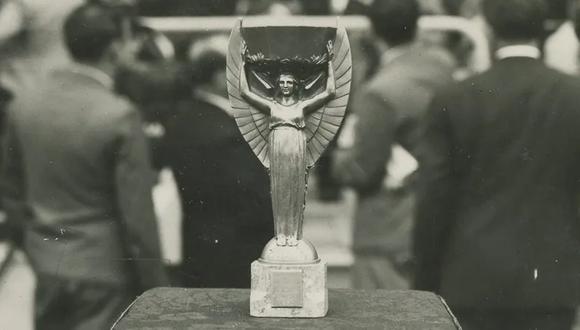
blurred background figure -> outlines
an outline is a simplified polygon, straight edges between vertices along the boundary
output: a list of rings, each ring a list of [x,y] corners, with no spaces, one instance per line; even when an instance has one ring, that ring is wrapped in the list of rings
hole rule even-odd
[[[450,86],[436,96],[428,112],[425,133],[421,140],[419,156],[419,188],[414,248],[417,265],[415,288],[437,292],[443,296],[465,329],[572,329],[576,307],[580,302],[580,220],[578,216],[578,201],[580,169],[580,137],[577,133],[580,122],[579,102],[580,80],[547,68],[541,61],[540,43],[545,34],[546,4],[543,0],[483,0],[482,5],[485,18],[492,32],[496,62],[490,70],[456,85]]]
[[[460,16],[467,18],[472,18],[481,14],[481,10],[480,5],[481,0],[441,0],[441,6],[445,12],[449,15]]]
[[[244,15],[295,15],[303,13],[303,6],[302,1],[296,0],[239,0],[236,13]]]
[[[50,1],[40,0],[0,0],[0,143],[4,135],[4,120],[6,107],[16,92],[20,93],[23,88],[31,88],[50,71],[51,67],[57,66],[70,60],[64,46],[60,32],[64,18],[74,7],[80,4],[82,0],[64,0],[55,4]],[[7,222],[0,204],[0,277],[2,277],[9,268],[9,264],[15,254],[16,246],[21,243],[22,235],[18,227]]]
[[[554,33],[548,37],[545,43],[545,61],[549,66],[569,74],[576,75],[580,74],[579,67],[579,48],[578,37],[580,30],[580,3],[576,0],[567,0],[564,12],[564,22],[558,26]]]
[[[0,5],[0,83],[7,89],[16,95],[23,88],[31,88],[52,69],[63,64],[70,62],[70,58],[64,46],[61,32],[64,19],[73,9],[81,4],[84,0],[64,0],[60,1],[42,0],[1,0]]]
[[[344,14],[347,15],[368,15],[370,6],[373,2],[375,0],[349,0],[344,10]]]
[[[146,27],[140,26],[137,22],[133,22],[133,30],[130,38],[136,49],[135,56],[129,61],[125,61],[115,75],[115,86],[118,93],[125,96],[138,106],[145,122],[144,128],[151,151],[152,161],[157,169],[160,165],[158,161],[161,141],[164,134],[164,126],[170,116],[175,110],[178,102],[187,92],[185,88],[183,68],[176,60],[176,51],[171,40],[164,35]]]
[[[151,198],[151,190],[154,177],[149,164],[148,151],[139,114],[127,101],[114,94],[112,78],[120,62],[129,57],[116,16],[108,8],[91,4],[76,8],[66,20],[63,31],[65,43],[75,62],[52,71],[46,81],[32,90],[21,90],[9,108],[1,178],[4,204],[9,221],[21,225],[24,230],[24,250],[36,275],[35,322],[37,329],[108,329],[136,295],[147,289],[169,284],[161,261],[158,235]]]
[[[183,102],[168,124],[164,146],[164,160],[173,170],[179,189],[184,216],[182,233],[184,261],[182,269],[183,285],[191,287],[230,287],[241,288],[250,286],[250,264],[260,256],[263,247],[273,236],[273,223],[268,174],[243,138],[228,110],[230,106],[226,86],[226,55],[229,39],[221,34],[197,40],[189,49],[189,58],[191,67],[192,89],[189,98]]]
[[[415,42],[420,5],[414,0],[376,0],[368,11],[374,33],[381,39],[381,61],[377,72],[358,92],[351,106],[353,112],[347,120],[341,138],[350,134],[348,146],[339,139],[339,146],[349,148],[336,151],[334,169],[336,178],[346,185],[355,189],[358,195],[358,203],[355,216],[353,246],[355,261],[352,267],[352,279],[354,288],[377,289],[407,289],[410,272],[410,240],[414,199],[412,192],[412,174],[417,166],[413,157],[418,140],[420,120],[435,89],[451,83],[454,61],[450,53],[438,47],[422,47]],[[387,172],[386,168],[388,163],[391,170]],[[403,167],[403,171],[394,169]]]
[[[197,0],[193,1],[189,0],[138,0],[137,6],[139,14],[143,16],[223,16],[234,15],[235,13],[238,0]]]
[[[198,0],[194,1],[188,0],[142,0],[138,2],[139,14],[143,16],[220,16],[243,15],[294,15],[298,14],[315,15],[326,15],[330,13],[331,7],[331,0]]]
[[[236,14],[245,15],[328,15],[331,11],[331,1],[327,0],[247,0],[239,0],[237,6]]]

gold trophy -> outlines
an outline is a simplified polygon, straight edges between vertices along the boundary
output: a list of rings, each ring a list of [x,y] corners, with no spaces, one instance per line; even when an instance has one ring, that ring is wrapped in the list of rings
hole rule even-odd
[[[319,258],[313,245],[303,238],[302,232],[308,172],[334,137],[342,123],[349,97],[351,77],[351,62],[350,47],[345,29],[334,20],[332,24],[320,24],[322,19],[300,19],[298,26],[293,18],[258,18],[241,19],[231,32],[227,65],[227,84],[232,113],[244,138],[270,174],[272,202],[276,236],[266,245],[260,258],[252,263],[250,309],[250,315],[260,317],[324,317],[328,309],[326,281],[326,264]]]

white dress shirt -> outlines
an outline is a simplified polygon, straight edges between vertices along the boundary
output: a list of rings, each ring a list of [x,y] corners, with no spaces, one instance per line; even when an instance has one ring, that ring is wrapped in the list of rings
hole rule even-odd
[[[515,57],[524,57],[538,59],[541,57],[541,51],[536,47],[531,45],[523,44],[521,45],[513,45],[502,47],[496,51],[496,58],[499,60]]]

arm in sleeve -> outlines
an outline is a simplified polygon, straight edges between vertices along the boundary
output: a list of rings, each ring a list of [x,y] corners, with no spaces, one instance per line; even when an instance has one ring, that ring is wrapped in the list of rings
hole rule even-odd
[[[354,114],[357,118],[354,130],[354,143],[352,147],[345,150],[337,150],[334,156],[333,174],[338,181],[355,189],[360,192],[376,190],[380,186],[385,175],[385,167],[391,153],[391,147],[394,141],[397,117],[394,107],[374,93],[362,92],[353,104]]]
[[[413,239],[413,250],[416,266],[414,284],[416,289],[438,292],[441,279],[441,264],[445,253],[450,231],[454,221],[454,208],[453,201],[455,188],[453,174],[453,147],[451,139],[451,128],[445,102],[436,97],[428,110],[424,124],[422,137],[419,144],[418,154],[419,160],[419,176],[417,186],[417,201]]]
[[[142,123],[137,111],[133,110],[121,119],[121,128],[118,142],[115,169],[115,173],[117,196],[128,245],[128,251],[134,262],[135,270],[140,280],[141,290],[169,284],[161,257],[159,233],[155,216],[152,198],[152,190],[155,174],[150,165],[149,152],[145,136],[142,130]]]
[[[4,119],[3,128],[4,130],[2,138],[2,155],[0,159],[0,189],[2,196],[2,206],[6,214],[7,223],[12,236],[18,240],[23,226],[30,217],[30,212],[26,200],[26,194],[25,177],[22,151],[12,116],[8,113]]]

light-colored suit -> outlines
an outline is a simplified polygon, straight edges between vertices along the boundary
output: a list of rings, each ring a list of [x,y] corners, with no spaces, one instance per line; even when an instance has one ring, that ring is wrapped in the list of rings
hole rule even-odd
[[[138,112],[124,99],[114,94],[103,73],[84,66],[72,66],[51,73],[51,83],[36,90],[31,90],[20,94],[9,108],[7,121],[1,182],[4,189],[4,203],[9,221],[24,226],[24,248],[37,276],[84,283],[97,283],[125,288],[137,285],[139,290],[167,284],[160,256],[158,235],[151,198],[151,189],[155,173],[150,169],[148,151]]]
[[[405,289],[408,285],[400,273],[404,273],[410,260],[410,239],[412,227],[412,212],[414,205],[414,198],[408,185],[394,191],[387,189],[383,183],[386,173],[386,165],[392,158],[392,147],[396,144],[400,145],[414,156],[418,139],[421,119],[436,89],[440,88],[452,82],[452,72],[454,63],[448,52],[438,48],[426,48],[413,45],[407,45],[391,49],[384,54],[381,65],[371,80],[363,86],[352,102],[353,115],[359,118],[354,125],[352,147],[344,151],[340,150],[335,156],[335,176],[345,184],[352,187],[357,191],[358,201],[355,217],[353,248],[355,255],[355,264],[353,268],[354,287],[370,289]],[[396,272],[386,266],[376,266],[389,264],[400,265],[400,269]]]

